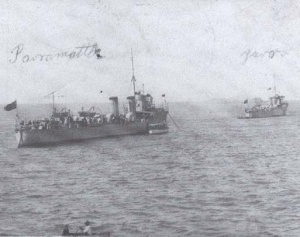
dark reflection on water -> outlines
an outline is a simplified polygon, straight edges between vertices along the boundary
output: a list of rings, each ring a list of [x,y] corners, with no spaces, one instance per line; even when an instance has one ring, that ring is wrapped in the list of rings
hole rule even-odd
[[[299,141],[300,103],[290,103],[289,117],[251,120],[237,120],[236,108],[231,104],[213,105],[178,104],[171,105],[172,116],[183,130],[178,130],[170,123],[170,133],[157,136],[131,136],[87,141],[48,147],[17,149],[13,132],[14,126],[13,114],[2,112],[0,158],[1,171],[0,220],[0,234],[23,235],[59,235],[64,223],[72,223],[73,228],[81,226],[86,219],[92,220],[95,232],[110,230],[114,236],[298,236],[300,232],[300,180]]]

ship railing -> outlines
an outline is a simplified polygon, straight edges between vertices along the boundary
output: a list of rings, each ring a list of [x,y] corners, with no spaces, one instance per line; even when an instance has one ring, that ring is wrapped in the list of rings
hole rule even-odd
[[[24,123],[17,125],[16,124],[15,130],[16,132],[22,130],[20,131],[42,130],[52,130],[76,128],[85,127],[98,127],[102,126],[106,124],[127,124],[132,123],[135,121],[130,121],[124,116],[120,116],[115,118],[111,121],[109,122],[104,118],[106,117],[96,118],[84,118],[80,120],[76,120],[72,119],[63,121],[54,119],[44,121],[38,120],[40,121],[31,121],[28,123]],[[139,121],[140,122],[146,122],[146,121],[145,117],[140,119],[136,119],[135,122]]]

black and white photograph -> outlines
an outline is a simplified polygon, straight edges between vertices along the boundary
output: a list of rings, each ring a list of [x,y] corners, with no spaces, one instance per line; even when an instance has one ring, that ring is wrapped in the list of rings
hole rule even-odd
[[[0,236],[90,236],[113,237],[185,237],[300,236],[300,2],[296,0],[183,0],[25,0],[2,0],[0,4],[0,66],[0,168]]]

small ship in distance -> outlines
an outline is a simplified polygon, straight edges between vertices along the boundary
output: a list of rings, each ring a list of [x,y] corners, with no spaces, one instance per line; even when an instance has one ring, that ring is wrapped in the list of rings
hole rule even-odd
[[[289,105],[284,99],[285,97],[276,93],[276,88],[274,85],[274,96],[269,97],[269,103],[267,104],[262,101],[263,100],[257,99],[255,101],[256,105],[250,108],[249,107],[249,103],[248,99],[244,101],[245,109],[245,116],[243,117],[238,117],[242,119],[259,118],[265,118],[272,117],[285,116]],[[269,90],[271,89],[270,87]]]

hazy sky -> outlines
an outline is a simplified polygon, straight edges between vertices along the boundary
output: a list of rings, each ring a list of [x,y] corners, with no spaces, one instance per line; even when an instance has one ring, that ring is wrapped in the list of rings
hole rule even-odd
[[[159,101],[161,94],[166,94],[169,101],[201,101],[213,98],[236,98],[241,99],[258,96],[266,98],[271,94],[266,88],[272,87],[275,78],[277,89],[289,99],[300,99],[300,29],[300,6],[298,1],[287,0],[277,1],[253,1],[233,0],[229,1],[173,0],[137,0],[127,1],[89,0],[13,1],[9,0],[0,2],[1,58],[1,70],[0,103],[8,103],[16,99],[21,103],[52,102],[44,96],[57,89],[58,102],[106,102],[109,96],[117,96],[124,98],[133,93],[131,82],[132,73],[130,53],[131,47],[134,54],[135,73],[138,90],[145,84],[145,92],[149,92]],[[92,45],[96,43],[101,50],[102,59],[81,55],[78,47]],[[69,56],[57,57],[61,52],[67,52]]]

